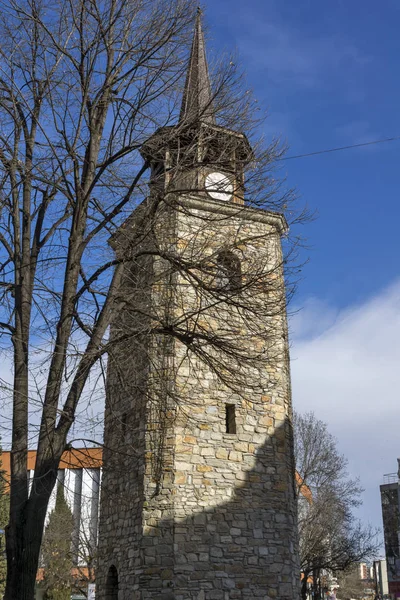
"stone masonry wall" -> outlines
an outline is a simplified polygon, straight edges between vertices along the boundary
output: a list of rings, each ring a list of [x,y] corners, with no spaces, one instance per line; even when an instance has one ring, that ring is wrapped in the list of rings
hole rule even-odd
[[[136,255],[139,246],[176,253],[177,258],[191,266],[184,274],[154,253],[136,260],[134,267],[129,263],[121,297],[125,299],[113,329],[136,331],[129,341],[116,346],[109,370],[106,416],[105,453],[100,522],[100,540],[97,594],[100,600],[113,598],[106,582],[109,566],[114,565],[118,571],[119,600],[157,598],[183,600],[274,599],[297,600],[299,584],[290,387],[280,234],[262,211],[237,211],[229,216],[214,211],[216,204],[209,201],[197,209],[183,201],[178,211],[165,213],[151,226],[151,235],[139,235],[134,218],[124,236],[133,240]],[[243,286],[237,301],[224,302],[215,290],[215,256],[227,248],[241,261]],[[157,334],[157,323],[179,323],[187,338]],[[236,433],[227,433],[226,406],[234,406]],[[146,317],[128,309],[131,300],[148,308]],[[192,349],[190,340],[193,333],[204,335],[204,344]],[[209,342],[215,332],[216,339],[227,340],[224,348]],[[201,270],[202,285],[195,284]],[[251,365],[246,365],[246,356],[251,356]]]

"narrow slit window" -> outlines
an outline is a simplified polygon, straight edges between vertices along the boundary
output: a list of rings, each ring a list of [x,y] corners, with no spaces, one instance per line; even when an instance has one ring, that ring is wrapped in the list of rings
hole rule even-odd
[[[226,433],[231,434],[235,434],[236,432],[236,424],[235,409],[235,405],[233,404],[227,404],[225,405],[226,413]]]

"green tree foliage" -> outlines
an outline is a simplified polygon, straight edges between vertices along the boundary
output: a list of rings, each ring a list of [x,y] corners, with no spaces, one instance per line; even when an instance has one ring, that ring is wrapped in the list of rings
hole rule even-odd
[[[63,489],[60,485],[57,491],[57,495],[55,507],[50,515],[48,524],[45,530],[42,546],[42,562],[44,569],[44,582],[45,596],[46,600],[70,600],[71,590],[71,570],[73,566],[73,560],[71,548],[74,525],[74,521],[72,513],[65,499]]]
[[[1,449],[0,445],[0,530],[4,531],[9,519],[9,495],[6,489],[7,483],[4,470],[2,468]],[[4,534],[0,534],[0,597],[4,595],[7,568],[5,554],[5,538]]]

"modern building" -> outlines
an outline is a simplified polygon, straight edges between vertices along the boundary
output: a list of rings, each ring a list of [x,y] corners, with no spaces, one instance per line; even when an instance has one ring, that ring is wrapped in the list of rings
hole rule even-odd
[[[121,301],[112,323],[106,397],[104,465],[101,496],[97,598],[101,600],[217,600],[266,598],[299,599],[299,573],[288,345],[281,240],[288,227],[282,214],[246,205],[244,174],[254,156],[245,134],[217,125],[199,13],[197,18],[180,117],[176,126],[158,130],[142,147],[143,157],[151,167],[150,194],[110,241],[124,268],[117,296]],[[245,300],[250,271],[258,274],[252,300],[261,312],[251,328],[246,317]],[[226,347],[212,345],[222,329],[225,333]],[[248,353],[255,357],[250,368],[245,364]],[[242,377],[240,390],[231,384]],[[235,360],[240,348],[244,360]],[[175,268],[185,263],[187,272]],[[217,360],[221,378],[215,372]]]
[[[380,559],[373,562],[372,570],[373,572],[373,579],[375,587],[376,593],[382,598],[387,597],[389,593],[389,589],[387,573],[387,564],[385,559]]]
[[[393,594],[393,598],[400,598],[400,480],[399,476],[400,472],[400,459],[397,459],[399,468],[397,473],[392,473],[384,475],[384,483],[380,487],[383,525],[385,548],[388,588],[389,594]]]

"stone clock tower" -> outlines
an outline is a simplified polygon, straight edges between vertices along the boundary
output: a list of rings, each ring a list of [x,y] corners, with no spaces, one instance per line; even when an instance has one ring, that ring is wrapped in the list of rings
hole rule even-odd
[[[96,597],[101,600],[195,600],[261,599],[297,600],[300,578],[297,554],[296,510],[287,332],[282,265],[281,238],[287,228],[283,215],[248,206],[244,186],[244,174],[254,156],[245,134],[220,127],[216,121],[199,13],[197,17],[179,124],[158,130],[143,146],[142,153],[151,170],[150,193],[110,242],[125,266],[111,332],[105,419],[105,437]]]

